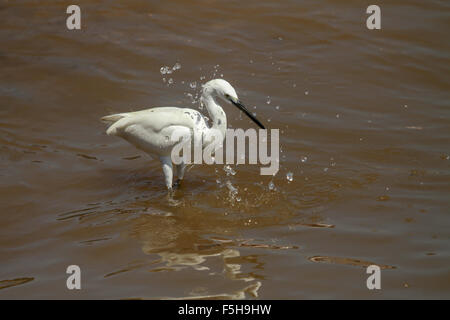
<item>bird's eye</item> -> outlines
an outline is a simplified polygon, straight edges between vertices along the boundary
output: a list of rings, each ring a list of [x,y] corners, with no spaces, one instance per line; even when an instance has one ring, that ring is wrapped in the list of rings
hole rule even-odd
[[[229,94],[225,94],[225,96],[228,100],[230,98]]]

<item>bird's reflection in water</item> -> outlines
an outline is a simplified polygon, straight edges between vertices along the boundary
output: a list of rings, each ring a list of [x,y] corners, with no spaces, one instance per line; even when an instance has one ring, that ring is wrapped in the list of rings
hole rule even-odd
[[[235,249],[225,249],[219,253],[210,254],[188,253],[182,254],[171,252],[164,252],[158,253],[162,259],[161,263],[165,264],[164,269],[168,270],[178,271],[184,268],[191,268],[197,271],[203,271],[205,276],[212,276],[218,273],[213,271],[207,266],[208,260],[217,257],[222,261],[223,267],[221,273],[226,276],[229,280],[233,280],[242,281],[247,284],[243,288],[230,293],[207,294],[208,290],[203,289],[204,293],[203,295],[199,294],[198,289],[191,291],[194,295],[187,297],[178,297],[182,299],[190,298],[194,299],[205,298],[219,298],[242,299],[246,298],[246,294],[253,297],[258,297],[258,291],[261,286],[261,282],[256,280],[251,274],[243,274],[241,270],[242,264],[229,262],[234,258],[240,256],[240,252]],[[162,268],[157,268],[152,271],[158,271]]]
[[[150,272],[174,272],[195,273],[194,278],[199,279],[202,285],[209,284],[214,288],[196,287],[190,288],[188,297],[162,297],[166,298],[191,298],[195,299],[204,298],[218,298],[239,299],[257,297],[263,277],[260,273],[263,269],[263,263],[259,262],[257,255],[243,256],[240,251],[242,240],[232,240],[230,228],[219,224],[210,223],[209,228],[205,229],[198,225],[195,227],[195,217],[161,216],[144,215],[135,220],[132,235],[142,242],[142,249],[145,254],[158,256],[156,263],[152,264]],[[235,283],[226,286],[228,292],[213,292],[219,289],[213,281],[223,282],[224,279]]]
[[[139,199],[87,204],[84,208],[58,214],[59,221],[75,220],[79,223],[73,228],[79,236],[78,243],[89,247],[93,250],[98,246],[98,254],[109,252],[117,252],[117,241],[134,247],[136,239],[144,257],[130,248],[121,253],[121,262],[119,267],[109,268],[102,278],[108,279],[116,277],[132,286],[134,281],[153,284],[139,297],[150,298],[241,299],[257,297],[261,295],[265,277],[265,258],[272,250],[296,249],[296,246],[277,245],[277,239],[256,236],[256,239],[249,239],[247,234],[254,233],[259,229],[291,221],[291,215],[256,215],[251,201],[246,198],[247,207],[240,203],[237,209],[226,203],[220,203],[220,208],[213,210],[206,210],[197,203],[205,203],[198,199],[202,195],[197,195],[192,199],[188,197],[183,198],[184,205],[177,207],[168,206],[165,201],[144,200]],[[67,239],[73,239],[73,233],[67,233]],[[224,214],[224,206],[229,213]]]

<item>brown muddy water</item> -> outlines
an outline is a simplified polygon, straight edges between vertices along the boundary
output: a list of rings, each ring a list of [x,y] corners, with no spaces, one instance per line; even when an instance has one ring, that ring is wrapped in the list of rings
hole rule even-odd
[[[0,1],[0,298],[205,298],[268,299],[349,298],[450,298],[450,201],[449,53],[450,7],[447,1],[380,1],[382,30],[366,29],[366,8],[371,3],[363,1],[181,1],[80,1],[83,29],[69,32],[66,27],[66,1]],[[196,107],[201,83],[216,77],[227,79],[236,89],[240,97],[267,127],[280,129],[281,167],[276,177],[259,176],[259,165],[239,165],[225,171],[223,165],[192,167],[175,195],[178,205],[169,204],[159,163],[118,138],[107,136],[99,117],[109,114],[166,105]],[[366,267],[372,263],[381,266],[381,290],[366,289]],[[78,264],[82,273],[80,291],[66,289],[66,267]],[[230,128],[254,127],[235,107],[225,106]],[[179,64],[182,68],[162,75],[162,67]]]

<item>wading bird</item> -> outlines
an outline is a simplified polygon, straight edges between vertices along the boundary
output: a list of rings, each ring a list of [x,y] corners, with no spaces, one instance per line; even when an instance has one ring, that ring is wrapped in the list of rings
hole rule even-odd
[[[193,138],[208,136],[210,130],[218,130],[224,139],[227,126],[226,113],[218,103],[219,99],[235,106],[242,111],[261,128],[266,129],[246,108],[239,100],[235,90],[228,82],[222,79],[214,79],[203,85],[200,101],[207,109],[212,125],[208,126],[206,120],[202,114],[194,109],[173,107],[156,107],[139,111],[109,115],[101,118],[102,121],[111,124],[105,133],[109,135],[119,136],[146,153],[159,157],[161,162],[167,188],[172,191],[173,169],[171,154],[172,150],[179,141],[171,141],[173,131],[183,132]],[[178,184],[183,178],[186,166],[185,162],[177,165]]]

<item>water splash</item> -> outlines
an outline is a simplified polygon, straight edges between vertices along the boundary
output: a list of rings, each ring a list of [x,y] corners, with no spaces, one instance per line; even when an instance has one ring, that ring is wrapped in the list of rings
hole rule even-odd
[[[167,74],[171,74],[173,71],[169,68],[171,67],[165,66],[164,66],[160,68],[160,73],[163,75]]]
[[[232,169],[230,165],[225,165],[223,168],[224,171],[226,172],[227,176],[233,175],[233,177],[236,173],[236,172],[233,168]]]
[[[229,191],[229,197],[232,204],[232,206],[234,202],[240,202],[241,200],[241,199],[238,195],[238,189],[232,185],[232,183],[228,180],[227,179],[226,186]]]

